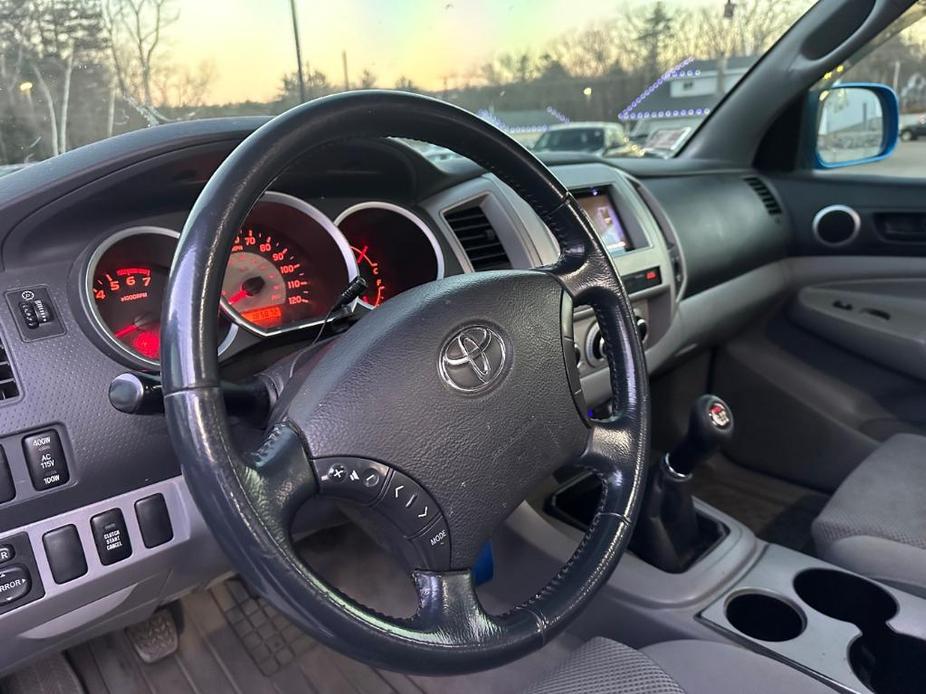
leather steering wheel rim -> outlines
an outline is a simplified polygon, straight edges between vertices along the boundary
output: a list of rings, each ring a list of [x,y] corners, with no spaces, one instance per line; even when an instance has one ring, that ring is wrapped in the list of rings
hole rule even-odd
[[[647,372],[630,302],[603,244],[571,194],[539,160],[512,139],[478,117],[445,102],[400,92],[368,91],[339,94],[303,104],[268,122],[243,141],[223,162],[202,191],[185,224],[172,267],[162,325],[162,372],[168,428],[190,491],[210,529],[241,576],[278,609],[315,638],[352,657],[393,670],[431,674],[459,673],[497,666],[535,650],[566,627],[608,579],[625,549],[639,507],[649,448]],[[314,381],[312,400],[299,382],[257,451],[239,452],[233,442],[219,384],[216,321],[222,282],[233,239],[253,205],[286,166],[312,149],[349,138],[390,136],[417,139],[446,147],[477,162],[515,190],[538,214],[557,238],[562,253],[555,265],[531,271],[503,271],[451,278],[399,295],[352,327],[345,358],[367,359],[363,345],[389,341],[388,319],[422,322],[417,304],[437,306],[456,301],[459,312],[499,326],[503,315],[513,324],[498,328],[503,340],[516,347],[507,376],[486,400],[506,398],[522,406],[528,432],[552,430],[551,458],[571,459],[515,461],[521,476],[536,481],[566,462],[595,471],[604,488],[594,520],[572,558],[538,594],[504,615],[487,615],[476,597],[467,564],[483,535],[525,497],[520,487],[490,507],[498,513],[471,513],[441,486],[443,472],[426,466],[408,473],[430,481],[458,542],[451,538],[452,564],[439,570],[421,568],[412,573],[420,604],[414,619],[390,619],[350,600],[316,576],[297,556],[287,529],[295,509],[320,489],[319,465],[332,426],[317,427],[315,412],[347,398],[334,383]],[[572,352],[572,304],[592,305],[599,321],[610,366],[615,415],[605,422],[585,417]],[[541,354],[548,374],[559,350],[561,372],[550,375],[551,385],[531,380],[531,348]],[[522,314],[556,315],[558,339],[538,321],[523,325]],[[448,411],[474,406],[470,399],[439,393]],[[525,401],[533,388],[545,389],[544,405]],[[477,516],[489,516],[486,526],[467,532]],[[553,387],[568,384],[568,397],[559,398]],[[574,399],[569,421],[563,409]],[[531,331],[537,345],[524,338]]]

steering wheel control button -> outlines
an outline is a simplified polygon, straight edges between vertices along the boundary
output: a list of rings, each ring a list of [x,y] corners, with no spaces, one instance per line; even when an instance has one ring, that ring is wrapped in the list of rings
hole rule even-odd
[[[22,443],[24,455],[27,463],[34,488],[39,492],[65,484],[69,479],[69,473],[64,452],[58,432],[54,430],[48,430],[24,438]]]
[[[442,571],[450,569],[450,540],[449,529],[445,519],[441,516],[424,532],[419,536],[410,540],[414,546],[423,564],[422,568],[437,571]]]
[[[401,473],[395,471],[385,492],[375,508],[383,513],[395,523],[406,537],[411,537],[418,534],[438,516],[438,509],[436,504],[426,491],[412,479]]]
[[[17,601],[21,599],[29,593],[32,584],[30,575],[27,569],[20,565],[13,565],[0,570],[0,605],[6,605]]]
[[[0,564],[6,563],[15,557],[15,550],[12,546],[7,544],[2,544],[4,545],[0,545]]]
[[[56,583],[63,584],[79,578],[87,573],[87,564],[83,549],[77,529],[74,525],[68,525],[45,533],[42,539],[51,572]]]
[[[110,565],[128,558],[132,553],[132,549],[123,515],[120,509],[112,509],[91,518],[91,527],[94,540],[96,545],[100,560],[103,565]]]
[[[166,543],[173,539],[174,535],[166,502],[162,494],[156,494],[139,500],[135,504],[135,511],[143,542],[146,548],[153,548]]]
[[[321,493],[336,498],[363,504],[370,504],[378,498],[383,487],[391,472],[389,467],[380,463],[359,458],[323,458],[313,462],[319,482]]]
[[[8,501],[15,497],[15,488],[7,459],[4,450],[0,446],[0,503]]]

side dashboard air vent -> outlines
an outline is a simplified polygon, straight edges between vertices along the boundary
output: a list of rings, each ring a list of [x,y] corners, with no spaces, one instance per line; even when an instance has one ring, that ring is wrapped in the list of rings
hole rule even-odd
[[[750,176],[743,178],[744,182],[751,187],[760,199],[771,217],[772,216],[777,216],[782,214],[782,208],[767,184],[759,177]]]
[[[480,205],[474,205],[444,213],[445,219],[455,234],[475,271],[506,269],[511,268],[511,262],[495,231]]]
[[[14,373],[5,347],[0,341],[0,401],[12,399],[19,396],[19,388],[16,382]]]

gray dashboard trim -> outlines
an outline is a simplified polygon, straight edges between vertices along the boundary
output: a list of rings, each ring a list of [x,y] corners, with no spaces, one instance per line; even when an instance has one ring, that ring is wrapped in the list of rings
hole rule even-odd
[[[540,264],[539,257],[520,223],[520,217],[511,206],[509,198],[504,192],[505,185],[492,176],[484,175],[422,201],[420,205],[436,222],[465,272],[473,272],[473,267],[462,246],[444,216],[447,212],[472,205],[480,206],[496,233],[514,268],[530,268]]]
[[[0,630],[5,635],[4,646],[0,651],[0,673],[9,672],[26,661],[73,645],[93,636],[144,619],[160,604],[207,582],[228,571],[227,562],[199,514],[182,478],[176,477],[113,498],[33,523],[5,534],[1,538],[21,532],[28,534],[45,592],[45,597],[0,615]],[[63,585],[57,584],[52,577],[42,540],[46,532],[70,524],[77,527],[88,568],[87,574]],[[132,556],[108,567],[101,564],[90,530],[90,517],[113,508],[122,510],[132,547]],[[171,517],[175,537],[169,543],[153,548],[146,548],[140,534],[134,508],[135,501],[157,493],[163,494]]]

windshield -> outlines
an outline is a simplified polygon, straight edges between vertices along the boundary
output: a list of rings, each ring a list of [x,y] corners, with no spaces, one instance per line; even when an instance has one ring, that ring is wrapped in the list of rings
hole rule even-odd
[[[375,87],[412,91],[448,100],[485,118],[526,145],[599,152],[607,156],[672,155],[726,93],[811,4],[812,0],[648,0],[626,3],[576,3],[571,0],[436,0],[341,0],[334,4],[301,0],[0,0],[0,174],[116,134],[169,122],[220,116],[275,115],[305,100],[345,90]],[[555,129],[588,122],[622,125],[632,144],[618,134],[612,147],[604,128]],[[418,147],[422,154],[437,161],[452,155],[438,148]]]

